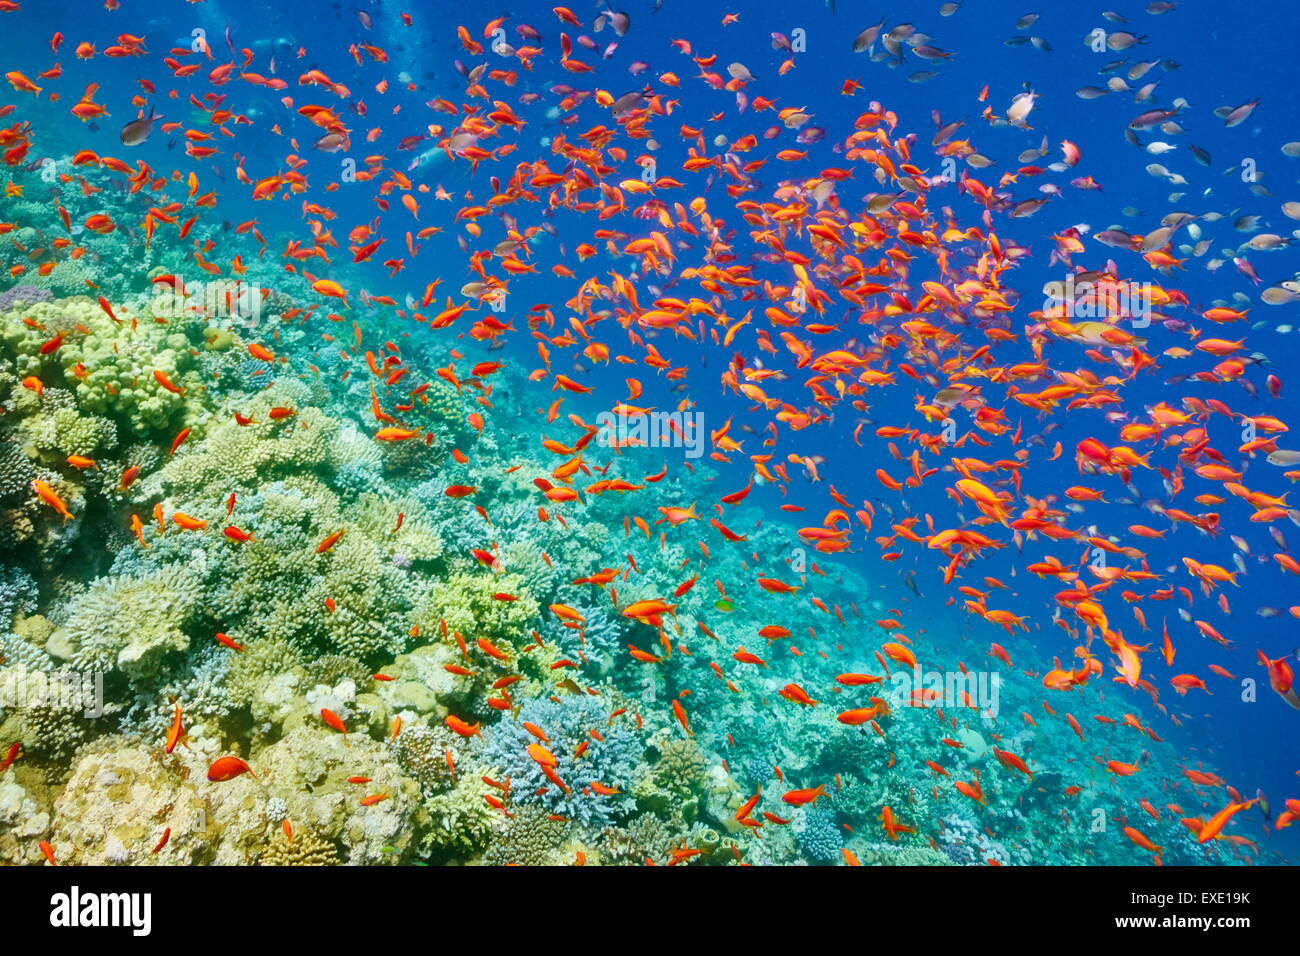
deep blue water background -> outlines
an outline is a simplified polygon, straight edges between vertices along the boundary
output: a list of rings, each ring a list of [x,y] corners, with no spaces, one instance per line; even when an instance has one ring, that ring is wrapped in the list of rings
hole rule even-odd
[[[702,87],[691,62],[668,45],[671,38],[688,37],[696,53],[744,63],[757,78],[749,92],[808,109],[828,136],[810,149],[809,169],[848,165],[832,149],[871,100],[879,100],[919,137],[913,158],[931,170],[932,111],[967,124],[960,132],[998,165],[975,175],[986,183],[1017,166],[1016,155],[1048,136],[1051,150],[1039,165],[1057,160],[1062,138],[1078,143],[1084,157],[1076,169],[1013,186],[1017,198],[1027,198],[1048,178],[1065,191],[1032,219],[998,223],[999,233],[1033,251],[1011,281],[1026,297],[1013,322],[1038,303],[1038,288],[1064,274],[1047,266],[1052,234],[1077,223],[1144,233],[1169,211],[1261,213],[1265,231],[1290,232],[1279,205],[1296,196],[1300,165],[1278,149],[1299,136],[1294,39],[1300,16],[1290,0],[1257,0],[1247,6],[1192,0],[1159,17],[1146,14],[1141,3],[1049,4],[1027,33],[1047,38],[1053,52],[1003,45],[1030,4],[970,0],[951,18],[938,15],[939,1],[890,3],[886,28],[908,21],[956,56],[937,68],[914,57],[898,69],[849,52],[851,38],[887,10],[847,0],[834,13],[821,1],[798,4],[666,0],[657,14],[648,0],[623,0],[633,27],[611,60],[581,49],[574,55],[598,67],[594,75],[566,75],[553,64],[557,25],[548,3],[442,2],[409,6],[415,27],[402,27],[394,4],[155,2],[124,0],[116,13],[90,2],[28,3],[22,15],[1,18],[5,67],[34,75],[50,65],[49,34],[62,30],[63,101],[48,114],[74,147],[122,156],[116,138],[141,75],[164,91],[174,85],[159,61],[165,50],[204,28],[218,63],[230,61],[223,33],[256,53],[250,69],[266,74],[272,52],[296,104],[337,102],[326,92],[296,85],[297,74],[316,67],[364,96],[370,115],[346,118],[357,133],[381,125],[385,134],[371,145],[356,135],[351,155],[383,154],[400,170],[416,152],[397,152],[396,140],[448,119],[422,105],[437,96],[461,103],[465,86],[452,61],[478,62],[458,48],[454,27],[464,22],[477,37],[484,21],[506,13],[537,27],[546,37],[536,73],[521,72],[514,96],[559,82],[626,92],[671,69],[682,78],[680,113],[656,122],[666,173],[693,183],[669,157],[684,155],[675,128],[727,112],[706,134],[761,134],[775,114],[735,116],[734,96]],[[1182,730],[1157,717],[1155,727],[1192,759],[1205,758],[1247,797],[1263,788],[1277,813],[1283,797],[1300,795],[1295,742],[1300,718],[1264,685],[1254,649],[1281,657],[1300,643],[1289,604],[1300,604],[1296,583],[1271,561],[1249,558],[1249,571],[1229,593],[1231,618],[1199,597],[1193,615],[1212,622],[1234,645],[1227,652],[1175,618],[1180,601],[1145,605],[1155,649],[1144,661],[1166,704],[1186,722]],[[468,179],[465,168],[438,161],[411,174],[416,183],[444,184],[458,201],[442,204],[423,194],[420,226],[441,222],[446,227],[395,280],[375,263],[365,288],[401,300],[440,275],[439,302],[472,278],[450,219],[465,189],[487,198],[486,176],[529,156],[523,148],[501,166]],[[1210,253],[1162,280],[1133,255],[1093,243],[1075,261],[1096,269],[1113,257],[1129,277],[1183,290],[1198,311],[1239,291],[1251,295],[1296,273],[1293,251],[1248,254],[1264,282],[1257,290],[1228,263],[1214,275],[1203,263],[1249,237],[1231,230],[1231,218],[1204,228],[1216,240]],[[328,181],[334,157],[310,153],[316,129],[285,112],[270,92],[235,81],[223,88],[229,108],[255,117],[234,144],[254,180],[282,170],[289,143],[268,129],[276,121],[297,137],[313,182]],[[1221,399],[1237,410],[1295,417],[1295,337],[1266,327],[1248,333],[1248,345],[1270,357],[1286,387],[1280,402],[1267,399],[1260,370],[1249,372],[1263,397],[1251,399],[1239,386],[1165,385],[1168,372],[1144,375],[1123,391],[1127,410],[1188,394]],[[884,564],[869,541],[864,550],[839,560],[859,562],[891,603],[908,597],[900,576],[914,570],[926,600],[909,603],[909,613],[933,634],[969,635],[973,658],[1005,634],[944,604],[935,562],[910,550],[897,565]],[[826,456],[821,476],[849,497],[900,503],[864,476],[887,460],[879,446],[859,449],[849,439],[859,419],[842,407],[832,428],[808,430],[779,448]],[[1194,586],[1179,560],[1185,555],[1231,567],[1229,533],[1246,536],[1257,556],[1276,551],[1243,502],[1220,505],[1225,533],[1212,542],[1185,526],[1162,541],[1139,541],[1168,584]],[[257,217],[275,255],[291,230],[301,237],[300,202],[252,203],[233,179],[229,154],[193,165],[222,194],[217,213],[232,224]],[[1011,570],[1048,550],[1030,545],[1023,560],[1006,551],[969,572],[1001,576],[1019,595],[999,602],[1042,625],[1030,634],[1045,658],[1070,655],[1071,643],[1049,621],[1055,583],[1011,579]],[[571,249],[591,237],[591,219],[555,218],[558,235],[536,244],[542,274],[523,286],[526,303],[549,302],[559,316],[575,285],[546,273],[564,245],[578,277],[626,263],[578,265]],[[729,415],[760,425],[745,403],[721,396],[715,382],[726,354],[659,337],[655,344],[677,364],[692,364],[692,395],[715,428]],[[1085,434],[1119,443],[1100,411],[1079,411],[1059,434],[1067,451],[1055,465],[1037,459],[1026,474],[1026,492],[1040,494],[1080,482],[1124,495],[1114,479],[1079,480],[1069,450]],[[1073,91],[1106,82],[1096,72],[1105,62],[1176,60],[1178,69],[1155,68],[1134,86],[1159,78],[1154,104],[1136,104],[1128,93],[1083,102]],[[1165,157],[1150,156],[1124,141],[1124,129],[1134,115],[1182,96],[1189,102],[1182,136],[1142,135],[1180,145]],[[349,227],[375,217],[373,183],[306,197],[338,211],[333,229],[342,246]],[[1040,96],[1026,130],[989,130],[976,97],[987,84],[989,105],[1000,114],[1026,83]],[[103,48],[120,32],[146,36],[149,58],[76,61],[71,50],[84,38]],[[916,424],[909,382],[868,398],[876,424]],[[1115,534],[1133,522],[1163,527],[1159,517],[1122,506],[1089,505],[1084,518]],[[67,108],[91,79],[113,115],[94,132],[68,115]],[[1093,53],[1082,41],[1095,28],[1130,30],[1149,39],[1126,53]],[[787,500],[761,488],[750,501],[803,503],[820,517],[828,505],[825,488],[795,481]],[[188,168],[190,161],[160,133],[133,154],[159,169]],[[776,69],[791,54],[771,49],[770,34],[804,29],[809,49],[783,78]],[[912,513],[950,514],[942,484],[935,479],[908,495]],[[401,254],[409,216],[396,204],[380,232],[390,240],[375,260]],[[1258,703],[1242,703],[1236,684],[1208,674],[1210,662],[1261,681]],[[1300,322],[1300,308],[1254,302],[1250,317],[1272,325]],[[1170,673],[1204,676],[1215,694],[1177,698],[1167,682]],[[1211,111],[1260,97],[1260,105],[1247,123],[1227,130]],[[1281,473],[1258,458],[1243,480],[1250,487],[1280,494]],[[1222,172],[1253,157],[1272,196],[1254,196],[1238,176]],[[356,65],[346,52],[352,42],[370,42],[388,50],[391,63]],[[597,120],[586,112],[574,128],[531,121],[523,141],[584,130]],[[624,395],[624,366],[586,373],[611,399]],[[1158,659],[1160,617],[1167,615],[1179,656],[1172,673]],[[680,398],[642,369],[647,405],[670,406]],[[1143,171],[1153,161],[1185,175],[1190,185],[1175,188]],[[963,223],[977,223],[976,205],[950,191],[935,200],[955,206]],[[1140,471],[1134,479],[1143,500],[1163,497],[1159,475]],[[1209,425],[1217,447],[1232,454],[1237,430],[1218,419]],[[722,470],[720,494],[744,486],[744,458]],[[528,369],[537,365],[532,339],[520,334],[508,349]],[[1193,495],[1219,489],[1190,475],[1178,505],[1196,513]],[[806,395],[797,377],[768,391],[802,406]],[[1149,352],[1187,343],[1186,337],[1153,328]],[[157,97],[159,111],[175,120],[192,113],[186,102]],[[1188,139],[1212,153],[1212,168],[1195,165],[1185,147]],[[1099,193],[1070,189],[1067,180],[1088,174],[1105,186]],[[1135,642],[1138,629],[1113,599],[1110,614]],[[1295,829],[1269,839],[1293,856],[1300,848]],[[847,199],[875,186],[859,175],[838,192]],[[1034,434],[1034,415],[1010,405],[1007,413]],[[709,208],[725,216],[731,204],[715,185]],[[1205,330],[1233,340],[1248,332],[1243,324]],[[768,187],[783,173],[770,163],[756,177]],[[930,68],[941,74],[925,83],[908,82],[909,74]],[[853,99],[839,94],[847,77],[864,85]],[[1073,367],[1068,348],[1052,351],[1056,367]],[[1103,8],[1127,15],[1128,27],[1104,21]],[[572,8],[589,26],[595,8],[578,3]],[[418,89],[407,93],[395,77],[407,70]],[[634,59],[650,63],[640,78],[626,72]],[[392,89],[385,97],[369,89],[385,75]],[[1255,615],[1262,604],[1284,611],[1270,620]],[[1300,527],[1278,524],[1289,541],[1300,541]],[[721,27],[723,12],[740,12],[739,23]],[[474,359],[483,350],[467,340],[459,345]],[[363,29],[356,11],[368,12],[375,29]],[[227,178],[223,187],[208,172],[215,165]],[[1133,206],[1145,215],[1127,219],[1120,210]],[[596,36],[601,47],[615,39],[608,30]],[[729,313],[738,317],[750,303],[733,303]],[[501,231],[488,225],[489,248]],[[752,250],[740,236],[741,261]],[[540,121],[537,109],[515,109]]]

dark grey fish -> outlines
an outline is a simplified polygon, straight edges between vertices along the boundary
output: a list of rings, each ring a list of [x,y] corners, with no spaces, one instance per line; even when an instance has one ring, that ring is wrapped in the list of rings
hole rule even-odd
[[[612,114],[616,117],[631,110],[638,109],[644,101],[643,95],[638,91],[633,91],[618,98],[611,106]]]
[[[1094,234],[1094,239],[1112,247],[1119,248],[1133,248],[1133,236],[1127,233],[1117,229],[1109,229]]]
[[[1159,63],[1159,60],[1153,60],[1140,62],[1131,67],[1127,73],[1128,79],[1135,82],[1145,76],[1147,72]]]
[[[1172,228],[1162,227],[1151,232],[1144,237],[1139,247],[1142,252],[1148,252],[1162,248],[1176,230]]]
[[[123,146],[135,146],[143,144],[150,137],[155,122],[163,117],[156,114],[152,106],[148,117],[142,117],[128,123],[123,128],[120,134],[120,140]]]
[[[885,22],[885,17],[882,16],[881,22],[861,32],[854,40],[852,46],[853,52],[858,53],[869,49],[873,46],[881,31]]]
[[[330,153],[339,151],[345,148],[348,143],[348,139],[346,135],[339,133],[331,132],[323,136],[314,144],[314,148],[321,151]]]
[[[964,120],[950,123],[939,129],[932,141],[931,146],[937,146],[947,141],[964,124]]]
[[[1010,213],[1010,218],[1023,218],[1034,215],[1044,205],[1049,201],[1046,199],[1029,199],[1016,204],[1012,209]]]

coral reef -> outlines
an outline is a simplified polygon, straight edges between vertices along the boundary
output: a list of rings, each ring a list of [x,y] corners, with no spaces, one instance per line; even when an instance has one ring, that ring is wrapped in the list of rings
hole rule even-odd
[[[435,372],[451,361],[426,341],[412,342],[406,361],[429,382],[402,408],[415,440],[376,441],[375,402],[398,404],[377,375],[354,374],[361,359],[313,340],[284,316],[298,313],[290,295],[268,292],[265,318],[278,328],[276,362],[253,357],[250,330],[194,307],[165,321],[145,321],[143,290],[115,282],[115,317],[66,278],[0,292],[0,743],[19,742],[14,762],[0,773],[0,863],[37,863],[45,839],[64,863],[322,865],[415,863],[566,865],[839,864],[929,865],[1040,862],[1061,813],[1122,812],[1113,795],[1082,775],[1074,737],[1016,732],[972,712],[945,724],[895,698],[870,727],[836,721],[835,673],[876,671],[857,631],[887,610],[846,562],[824,590],[829,607],[762,590],[722,599],[691,574],[735,582],[751,576],[744,551],[785,555],[790,532],[746,506],[724,517],[747,534],[745,549],[702,550],[689,536],[634,523],[617,493],[560,505],[538,495],[557,478],[534,433],[508,424],[532,419],[519,368],[504,367],[488,406]],[[944,771],[981,782],[989,806],[934,788],[925,755],[943,754],[945,738],[957,743]],[[655,491],[665,502],[705,501],[719,474],[704,466],[665,477]],[[1058,834],[1050,850],[1132,863],[1132,845]],[[742,644],[762,657],[787,656],[781,671],[819,700],[797,705],[767,669],[734,655]],[[662,466],[654,453],[623,449],[601,475],[650,475]],[[674,594],[672,612],[655,622],[623,614],[630,605]],[[996,763],[993,740],[1033,761],[1034,781]],[[1123,751],[1134,742],[1116,716],[1091,745]],[[252,770],[228,780],[207,779],[213,761],[236,755]],[[793,640],[756,635],[775,620],[819,650],[796,654]],[[777,795],[823,784],[821,800],[790,808]],[[471,411],[491,407],[499,423],[483,429],[467,424]],[[890,839],[880,830],[885,806],[904,827]],[[33,491],[38,480],[56,495],[67,515]],[[1037,706],[1008,690],[1004,710]],[[1168,761],[1168,749],[1143,740],[1153,761]],[[373,334],[400,336],[376,313]]]

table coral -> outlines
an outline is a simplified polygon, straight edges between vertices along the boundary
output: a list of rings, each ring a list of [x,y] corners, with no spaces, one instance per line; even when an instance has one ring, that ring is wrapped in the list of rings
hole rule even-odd
[[[83,594],[70,603],[46,648],[54,655],[88,671],[120,670],[136,679],[146,679],[161,666],[161,658],[170,652],[183,652],[191,642],[185,624],[200,596],[195,577],[183,569],[167,569],[139,577],[111,576],[97,580]]]

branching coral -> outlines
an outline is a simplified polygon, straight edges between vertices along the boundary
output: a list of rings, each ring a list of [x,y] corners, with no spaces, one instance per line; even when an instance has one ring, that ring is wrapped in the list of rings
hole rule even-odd
[[[11,437],[0,435],[0,503],[13,502],[29,492],[32,481],[35,477],[35,469],[29,456],[24,453],[20,445]]]
[[[433,856],[436,861],[463,859],[482,850],[491,839],[494,825],[501,816],[500,811],[493,809],[483,798],[483,781],[462,773],[452,790],[424,799],[424,810],[429,815],[430,823],[420,834],[420,847],[422,852]]]
[[[554,819],[540,807],[522,807],[509,818],[502,818],[494,830],[492,840],[482,859],[484,864],[497,866],[511,864],[532,866],[555,865],[560,862],[559,855],[567,830],[566,823]]]
[[[399,766],[412,778],[416,780],[427,795],[443,792],[454,785],[455,767],[466,752],[462,739],[443,727],[417,726],[405,729],[391,742],[390,747]]]
[[[680,795],[688,794],[698,789],[703,785],[706,766],[706,760],[693,739],[670,739],[659,748],[660,754],[659,759],[653,766],[652,776],[658,786],[672,793]]]
[[[9,629],[16,613],[28,613],[35,609],[38,592],[36,581],[30,574],[21,569],[0,563],[0,634]]]
[[[835,861],[843,844],[842,831],[836,826],[834,813],[828,808],[806,807],[799,810],[791,826],[798,846],[808,859],[817,863],[829,863]]]
[[[477,760],[511,779],[513,799],[519,804],[540,806],[584,824],[605,824],[634,809],[629,793],[600,794],[591,787],[594,782],[608,788],[630,780],[646,746],[631,726],[627,716],[610,723],[610,708],[598,698],[570,695],[558,701],[538,697],[522,703],[517,720],[505,719],[484,731],[484,743]],[[530,723],[544,731],[548,739],[544,744],[555,759],[555,773],[568,789],[564,790],[544,774],[539,763],[528,753],[528,747],[539,740],[523,724]],[[602,739],[593,738],[591,731],[596,729]]]

